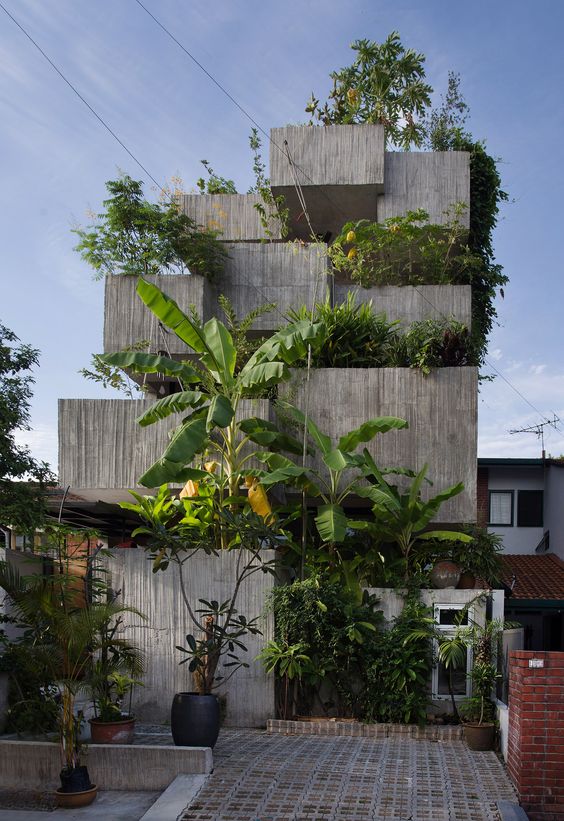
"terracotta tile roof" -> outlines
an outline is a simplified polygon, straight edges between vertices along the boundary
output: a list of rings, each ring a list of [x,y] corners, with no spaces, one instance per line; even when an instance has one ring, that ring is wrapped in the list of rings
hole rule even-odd
[[[502,573],[504,583],[511,587],[513,573],[517,579],[513,588],[512,598],[519,599],[535,599],[564,600],[564,562],[554,554],[530,555],[504,554],[502,558],[504,568]]]

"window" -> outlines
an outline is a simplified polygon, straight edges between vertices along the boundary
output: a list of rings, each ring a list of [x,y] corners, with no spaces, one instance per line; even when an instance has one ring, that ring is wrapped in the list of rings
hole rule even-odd
[[[489,524],[493,526],[513,526],[513,491],[490,491],[489,496]]]
[[[468,674],[471,668],[471,649],[468,647],[464,665],[455,669],[446,669],[441,662],[437,662],[433,670],[432,681],[432,688],[433,698],[440,699],[450,699],[449,677],[451,681],[453,693],[456,699],[467,698],[470,694],[470,681]],[[458,625],[468,625],[473,618],[473,608],[464,609],[464,604],[434,604],[434,618],[437,628],[447,636],[453,636]],[[435,657],[438,653],[438,643],[435,641]]]
[[[543,490],[521,490],[518,492],[517,505],[517,525],[520,527],[543,527]]]

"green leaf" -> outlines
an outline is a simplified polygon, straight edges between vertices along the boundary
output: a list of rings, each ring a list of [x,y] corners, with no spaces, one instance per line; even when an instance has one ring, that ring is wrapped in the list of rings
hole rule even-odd
[[[239,379],[241,386],[247,390],[263,390],[268,387],[275,385],[290,378],[290,373],[286,365],[280,362],[267,362],[245,369],[241,373]]]
[[[199,391],[183,391],[160,399],[156,402],[146,411],[136,419],[137,423],[142,426],[146,426],[163,419],[174,413],[182,412],[189,407],[198,407],[204,402],[206,397]]]
[[[408,424],[406,420],[395,417],[380,417],[366,421],[359,427],[339,439],[338,448],[343,451],[354,451],[360,443],[371,441],[377,433],[385,433],[391,430],[398,430],[407,428]]]
[[[214,317],[204,325],[203,330],[206,347],[206,352],[202,354],[201,360],[218,382],[227,387],[233,384],[233,377],[237,354],[231,335],[225,326]]]
[[[322,457],[323,461],[329,469],[336,471],[341,471],[350,467],[358,467],[363,461],[363,457],[352,454],[344,453],[339,449],[332,449],[330,452]]]
[[[417,540],[431,540],[458,541],[464,543],[469,543],[473,542],[473,537],[467,534],[458,531],[440,530],[436,530],[434,531],[427,531],[417,535]]]
[[[200,382],[202,377],[200,373],[186,363],[178,362],[167,357],[134,351],[129,352],[125,351],[101,355],[100,359],[106,364],[129,370],[136,373],[159,373],[179,380],[184,384],[191,384]]]
[[[330,437],[322,433],[310,417],[306,417],[299,409],[287,402],[280,400],[277,404],[290,416],[296,421],[303,425],[306,425],[309,433],[317,446],[323,455],[327,455],[332,448],[332,443]]]
[[[162,457],[150,467],[148,471],[140,478],[139,482],[146,487],[157,487],[166,483],[179,481],[178,477],[181,471],[186,468],[196,455],[204,450],[208,440],[205,421],[200,418],[179,428],[172,438]]]
[[[227,427],[231,422],[235,414],[232,406],[228,398],[225,395],[219,394],[214,396],[209,406],[206,425],[208,432],[215,426],[222,428]]]
[[[160,321],[174,332],[189,347],[197,353],[201,354],[207,351],[206,343],[200,330],[180,308],[174,300],[167,296],[155,285],[139,277],[136,290],[141,299]]]
[[[333,504],[329,504],[318,507],[318,514],[315,518],[315,522],[320,536],[324,542],[343,542],[346,536],[346,532],[348,523],[344,511],[340,505]]]
[[[289,366],[307,354],[308,343],[315,349],[322,343],[325,333],[324,326],[320,323],[313,323],[308,320],[302,320],[286,326],[272,336],[261,345],[249,360],[241,372],[242,374],[262,362],[280,360]]]

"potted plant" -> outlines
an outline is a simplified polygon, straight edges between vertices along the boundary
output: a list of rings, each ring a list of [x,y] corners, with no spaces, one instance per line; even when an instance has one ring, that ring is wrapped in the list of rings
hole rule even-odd
[[[133,686],[143,684],[139,679],[144,670],[144,661],[141,650],[124,635],[124,612],[133,613],[142,619],[144,615],[135,609],[123,606],[116,618],[101,623],[96,638],[97,653],[93,661],[90,676],[90,694],[92,698],[95,718],[89,720],[92,743],[128,744],[133,741],[135,721],[131,708]],[[107,598],[114,603],[117,599],[117,594],[110,590],[103,577],[104,569],[99,567],[98,581],[93,594],[99,599]],[[127,710],[123,708],[127,698]]]
[[[214,746],[219,730],[219,706],[214,690],[228,681],[240,667],[248,666],[239,655],[245,652],[244,636],[259,632],[256,621],[238,612],[238,598],[242,583],[252,574],[273,569],[263,556],[263,547],[273,545],[281,529],[256,478],[265,473],[249,466],[254,454],[251,442],[265,448],[301,453],[301,442],[279,431],[273,423],[259,418],[241,419],[237,412],[243,399],[264,395],[265,391],[290,378],[289,366],[307,353],[308,345],[319,346],[322,340],[322,325],[300,320],[279,331],[244,361],[227,328],[215,318],[204,324],[181,311],[177,304],[151,283],[140,279],[136,288],[140,297],[160,321],[172,330],[198,357],[197,363],[128,351],[102,357],[106,364],[139,372],[158,372],[178,379],[183,390],[156,402],[137,422],[146,426],[177,412],[187,413],[161,458],[143,474],[139,482],[149,488],[161,487],[156,496],[134,495],[136,502],[122,505],[138,514],[144,523],[133,535],[144,535],[154,572],[164,571],[170,564],[178,573],[181,593],[192,632],[186,633],[186,645],[177,645],[192,674],[196,692],[176,694],[172,710],[173,738],[178,745]],[[186,564],[195,554],[219,555],[221,551],[236,551],[238,556],[230,597],[219,603],[210,594],[192,599],[185,588]],[[169,483],[185,484],[181,499],[176,499],[165,487]],[[204,463],[201,469],[193,466],[195,458]]]
[[[464,737],[469,748],[473,750],[489,750],[493,749],[495,735],[494,708],[492,693],[496,680],[500,677],[494,662],[497,645],[504,626],[499,620],[489,620],[483,627],[474,623],[468,627],[465,636],[473,651],[473,662],[470,676],[472,683],[472,696],[461,705],[461,712],[464,722]]]

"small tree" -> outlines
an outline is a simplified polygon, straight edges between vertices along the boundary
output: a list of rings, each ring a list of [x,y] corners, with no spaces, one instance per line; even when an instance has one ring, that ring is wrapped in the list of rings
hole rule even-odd
[[[38,461],[32,457],[29,448],[16,444],[15,435],[16,430],[30,430],[30,403],[34,378],[29,371],[38,363],[39,351],[26,344],[18,344],[19,340],[15,333],[0,324],[0,508],[3,524],[15,526],[22,532],[31,534],[42,523],[45,512],[44,488],[55,480],[47,463]]]
[[[142,182],[134,180],[126,174],[119,179],[106,182],[106,188],[111,196],[103,203],[105,210],[99,214],[91,227],[74,229],[80,240],[75,249],[94,270],[96,278],[117,274],[144,276],[165,273],[186,273],[200,274],[211,280],[223,270],[226,253],[215,232],[206,230],[181,211],[176,201],[171,199],[163,203],[151,203],[144,198]]]
[[[355,41],[351,47],[357,55],[351,66],[332,72],[333,88],[326,103],[321,107],[319,100],[312,95],[306,108],[322,125],[365,123],[380,123],[384,125],[388,143],[408,151],[411,145],[419,147],[423,144],[425,133],[424,125],[415,118],[423,116],[430,103],[431,86],[425,83],[424,55],[402,45],[398,32],[393,31],[382,45],[366,39]]]

